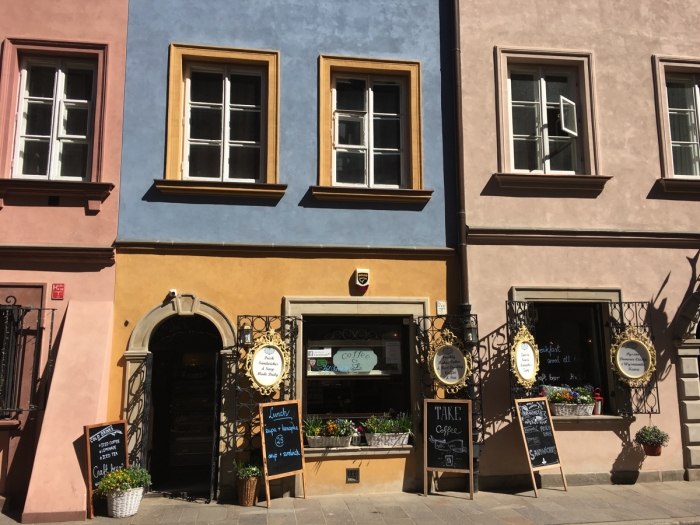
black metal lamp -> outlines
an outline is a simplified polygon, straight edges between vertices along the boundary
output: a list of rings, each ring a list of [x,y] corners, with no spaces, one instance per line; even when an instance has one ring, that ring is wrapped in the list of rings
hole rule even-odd
[[[249,347],[253,344],[252,335],[252,330],[250,324],[244,324],[239,330],[239,344],[244,347]]]
[[[477,326],[472,317],[469,317],[468,321],[464,323],[463,327],[464,339],[464,343],[471,345],[476,345],[478,342],[478,330]]]

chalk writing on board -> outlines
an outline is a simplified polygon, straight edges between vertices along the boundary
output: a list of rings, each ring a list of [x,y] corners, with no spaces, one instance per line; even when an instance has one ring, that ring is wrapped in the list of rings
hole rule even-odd
[[[470,468],[469,461],[470,446],[469,439],[469,418],[467,404],[432,402],[427,404],[426,412],[427,434],[427,464],[429,468],[450,469],[459,469],[466,470]]]
[[[525,439],[529,457],[532,467],[536,467],[555,464],[559,463],[558,453],[554,439],[551,422],[544,399],[540,399],[517,404]]]
[[[265,459],[269,477],[302,470],[301,451],[301,443],[298,404],[265,405],[262,410],[262,423],[265,445]]]

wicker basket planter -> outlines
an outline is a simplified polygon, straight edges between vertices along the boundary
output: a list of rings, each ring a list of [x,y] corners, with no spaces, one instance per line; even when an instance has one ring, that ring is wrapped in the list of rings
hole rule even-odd
[[[239,478],[237,482],[238,498],[238,502],[240,506],[251,506],[255,505],[257,497],[259,477],[252,477],[248,478]]]
[[[137,513],[139,505],[143,495],[143,487],[131,489],[124,491],[115,491],[109,493],[107,499],[108,513],[109,517],[122,518],[131,516]]]
[[[334,436],[307,436],[306,437],[310,448],[326,448],[349,447],[353,436],[338,437]]]
[[[364,433],[369,446],[395,446],[408,444],[409,433]]]
[[[553,416],[592,416],[593,412],[594,404],[584,405],[557,403],[552,403],[550,405]]]

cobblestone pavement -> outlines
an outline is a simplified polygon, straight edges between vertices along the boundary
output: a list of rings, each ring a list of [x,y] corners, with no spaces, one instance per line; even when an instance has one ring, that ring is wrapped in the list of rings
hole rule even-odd
[[[155,524],[240,525],[352,525],[473,524],[547,525],[592,523],[659,524],[700,524],[700,482],[666,482],[634,485],[606,485],[570,487],[568,492],[558,489],[541,489],[536,499],[533,492],[511,494],[492,492],[479,492],[471,502],[467,493],[451,492],[440,493],[425,498],[417,494],[399,493],[364,495],[348,495],[274,499],[270,509],[265,508],[265,501],[254,507],[197,503],[163,498],[145,498],[136,516],[119,520],[97,516],[90,525],[148,525]],[[16,525],[16,515],[0,515],[0,525]]]

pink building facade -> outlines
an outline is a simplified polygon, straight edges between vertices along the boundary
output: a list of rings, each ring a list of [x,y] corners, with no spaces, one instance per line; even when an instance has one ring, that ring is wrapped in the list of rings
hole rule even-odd
[[[1,306],[0,333],[15,359],[14,369],[3,367],[4,388],[0,416],[0,500],[5,508],[23,509],[23,522],[39,522],[84,519],[86,515],[86,491],[84,473],[83,425],[103,421],[106,414],[106,373],[111,342],[114,289],[114,242],[117,224],[128,3],[124,0],[86,2],[79,0],[34,1],[8,0],[0,4],[0,33],[2,60],[0,67],[0,302]]]

